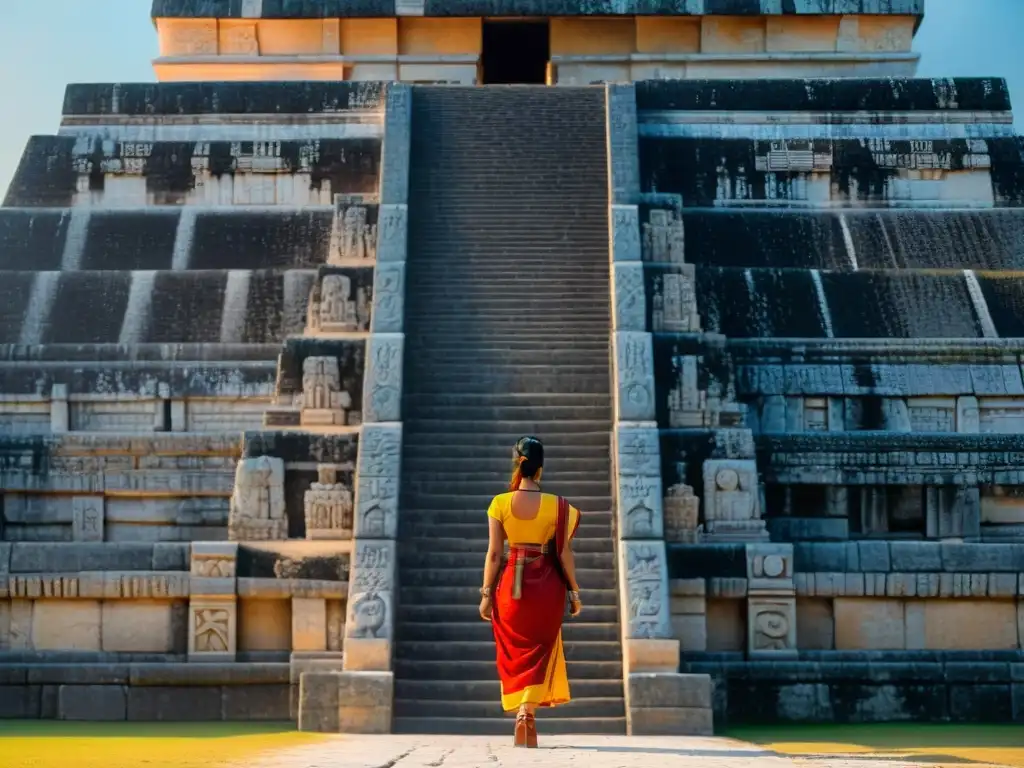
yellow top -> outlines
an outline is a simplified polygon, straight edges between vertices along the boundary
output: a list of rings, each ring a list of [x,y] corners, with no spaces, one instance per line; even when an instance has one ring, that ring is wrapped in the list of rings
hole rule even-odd
[[[544,544],[554,537],[557,514],[557,496],[546,493],[540,493],[541,499],[536,517],[527,520],[515,517],[511,511],[514,492],[507,492],[494,497],[488,510],[488,516],[499,521],[502,525],[510,546],[518,546],[528,544]],[[579,510],[570,505],[569,510],[568,530],[572,532],[580,516]]]

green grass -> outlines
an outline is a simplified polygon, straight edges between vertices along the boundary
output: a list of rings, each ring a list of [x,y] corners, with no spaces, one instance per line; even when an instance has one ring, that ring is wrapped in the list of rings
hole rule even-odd
[[[259,754],[315,742],[323,736],[299,732],[289,723],[83,723],[48,721],[0,721],[0,768],[66,768],[70,765],[80,768],[211,768],[220,764],[244,761]]]
[[[892,724],[840,725],[829,724],[800,726],[743,727],[732,728],[724,735],[759,744],[777,752],[793,755],[833,755],[872,754],[887,757],[907,756],[914,761],[936,765],[947,765],[977,763],[1024,767],[1024,725]]]

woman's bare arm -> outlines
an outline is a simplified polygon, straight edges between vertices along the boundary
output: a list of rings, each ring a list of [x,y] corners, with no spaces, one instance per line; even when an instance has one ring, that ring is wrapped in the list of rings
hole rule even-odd
[[[481,618],[488,622],[491,618],[491,609],[494,589],[498,574],[504,549],[505,533],[501,522],[494,518],[489,517],[489,537],[488,550],[485,559],[483,581],[479,611]]]
[[[565,574],[570,585],[570,590],[576,592],[580,591],[576,577],[574,555],[571,545],[571,541],[567,541],[562,550],[561,555],[561,560]]]

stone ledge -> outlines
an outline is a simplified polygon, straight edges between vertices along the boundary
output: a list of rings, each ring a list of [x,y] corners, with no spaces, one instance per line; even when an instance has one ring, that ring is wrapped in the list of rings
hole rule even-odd
[[[320,598],[336,600],[345,600],[348,596],[348,582],[311,579],[292,579],[250,578],[244,577],[237,580],[237,594],[239,598],[278,599],[289,599],[293,597],[306,598]]]
[[[128,345],[116,344],[81,344],[55,343],[38,345],[0,344],[0,366],[15,363],[58,362],[62,363],[79,362],[101,363],[114,361],[191,363],[200,362],[264,361],[275,360],[280,352],[280,344],[183,343],[167,344],[148,343]],[[7,208],[0,213],[10,213]]]

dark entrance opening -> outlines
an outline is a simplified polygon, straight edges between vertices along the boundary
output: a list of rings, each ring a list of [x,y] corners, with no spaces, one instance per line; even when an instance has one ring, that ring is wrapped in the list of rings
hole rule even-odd
[[[484,84],[546,84],[549,55],[549,29],[547,21],[484,21],[482,32],[482,64]]]

